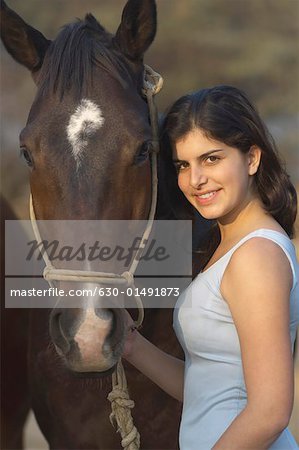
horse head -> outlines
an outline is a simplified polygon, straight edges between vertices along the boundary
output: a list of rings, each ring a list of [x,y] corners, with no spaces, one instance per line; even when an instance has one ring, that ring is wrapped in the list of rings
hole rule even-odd
[[[13,58],[29,70],[38,89],[25,126],[20,135],[20,145],[21,153],[30,170],[30,183],[34,213],[38,220],[136,220],[148,218],[151,203],[151,169],[150,156],[152,135],[149,120],[148,107],[141,95],[144,73],[143,56],[155,37],[156,29],[156,6],[154,0],[128,0],[124,8],[120,24],[115,35],[109,34],[91,14],[86,15],[85,19],[66,25],[53,41],[48,40],[38,31],[30,26],[1,0],[1,34],[4,45]],[[119,308],[57,308],[52,310],[50,317],[50,334],[57,351],[69,369],[78,372],[106,372],[114,367],[120,356],[126,333],[124,309]]]

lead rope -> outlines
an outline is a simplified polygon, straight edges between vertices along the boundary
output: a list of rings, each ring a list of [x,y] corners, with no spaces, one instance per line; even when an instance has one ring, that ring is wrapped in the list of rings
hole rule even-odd
[[[112,377],[112,390],[107,397],[111,404],[112,411],[109,417],[111,423],[117,425],[117,430],[121,435],[122,440],[121,445],[126,450],[140,450],[140,435],[136,427],[133,422],[131,411],[135,405],[134,401],[130,399],[127,386],[127,382],[124,369],[121,360],[117,363],[117,368]],[[154,100],[154,96],[161,90],[163,83],[163,78],[150,67],[145,65],[145,70],[143,94],[146,97],[149,109],[153,141],[152,166],[152,184],[153,188],[151,206],[147,227],[142,239],[148,239],[153,223],[157,201],[157,188],[158,184],[157,165],[157,155],[159,151],[159,144],[158,121],[157,109]],[[135,258],[129,271],[134,274],[138,263],[137,257]],[[134,324],[139,328],[141,324],[139,314],[139,320]],[[143,321],[144,312],[142,307],[142,319]],[[140,297],[139,302],[142,304]]]
[[[60,269],[56,269],[52,264],[45,249],[41,252],[46,266],[43,273],[44,279],[54,288],[53,281],[58,281],[93,282],[101,284],[125,284],[132,287],[133,292],[138,309],[138,318],[134,325],[139,328],[143,322],[144,314],[143,304],[140,297],[136,291],[134,283],[134,276],[140,257],[141,249],[145,247],[145,242],[149,237],[152,227],[154,219],[157,201],[158,180],[157,171],[157,154],[159,150],[158,119],[157,110],[154,101],[154,96],[161,90],[163,83],[163,78],[149,66],[145,65],[144,82],[143,94],[146,98],[148,103],[153,140],[152,157],[151,163],[152,169],[152,193],[151,206],[147,225],[141,240],[140,247],[135,256],[129,270],[120,274],[100,272]],[[112,374],[112,391],[108,394],[108,399],[111,403],[111,407],[112,411],[109,418],[112,425],[117,425],[117,430],[121,435],[122,439],[121,444],[125,450],[139,450],[140,446],[140,435],[133,422],[131,411],[135,404],[129,397],[126,378],[123,366],[120,359],[117,365],[116,371]],[[37,242],[42,242],[34,211],[32,196],[30,194],[30,218],[34,234]]]

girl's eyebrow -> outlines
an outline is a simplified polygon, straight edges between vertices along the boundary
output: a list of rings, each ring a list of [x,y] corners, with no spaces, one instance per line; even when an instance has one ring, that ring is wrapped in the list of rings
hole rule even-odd
[[[198,159],[202,160],[209,156],[210,155],[214,153],[225,151],[222,149],[214,149],[212,150],[211,150],[199,156]],[[178,162],[182,162],[182,160],[177,159],[173,159],[174,164],[175,163]]]

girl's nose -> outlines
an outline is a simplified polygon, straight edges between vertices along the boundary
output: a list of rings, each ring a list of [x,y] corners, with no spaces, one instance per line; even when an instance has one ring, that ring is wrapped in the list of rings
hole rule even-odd
[[[190,180],[189,180],[191,188],[197,189],[202,185],[206,184],[207,182],[207,177],[202,168],[198,167],[194,167],[192,168],[191,169],[190,176]]]

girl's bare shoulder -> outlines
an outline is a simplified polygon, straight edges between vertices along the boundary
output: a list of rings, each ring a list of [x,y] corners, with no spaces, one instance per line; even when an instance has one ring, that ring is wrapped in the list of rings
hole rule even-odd
[[[234,286],[235,288],[239,285],[249,281],[257,286],[259,284],[263,284],[264,288],[266,283],[274,290],[277,285],[282,283],[287,287],[291,288],[292,284],[292,270],[287,256],[285,252],[278,243],[268,238],[260,236],[253,236],[236,249],[229,262],[225,271],[222,281],[222,287]]]

